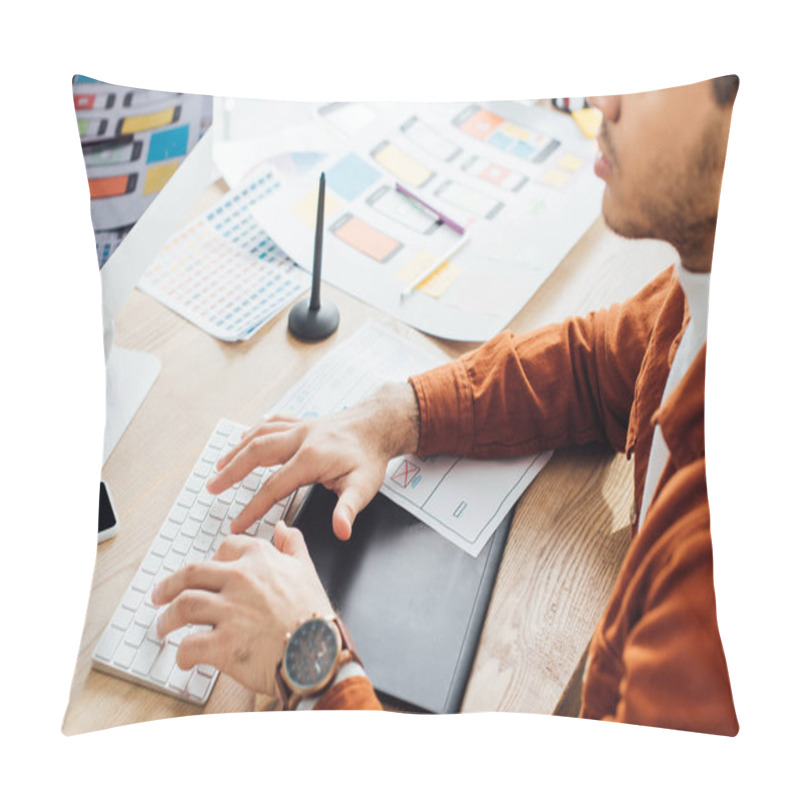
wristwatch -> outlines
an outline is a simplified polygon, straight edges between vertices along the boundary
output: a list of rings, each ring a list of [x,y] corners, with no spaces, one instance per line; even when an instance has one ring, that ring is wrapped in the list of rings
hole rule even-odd
[[[341,620],[337,616],[321,617],[315,614],[296,628],[293,633],[287,634],[283,657],[276,670],[276,684],[284,709],[294,711],[301,699],[323,693],[335,679],[342,666],[353,661],[361,664],[349,633]]]

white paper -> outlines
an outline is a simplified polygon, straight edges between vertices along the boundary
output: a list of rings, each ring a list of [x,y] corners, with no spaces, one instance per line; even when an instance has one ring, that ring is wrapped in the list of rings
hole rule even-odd
[[[228,186],[234,186],[265,166],[269,166],[287,177],[296,176],[311,168],[328,153],[341,150],[342,141],[331,133],[316,120],[307,123],[289,126],[269,135],[251,138],[227,140],[214,139],[214,160]],[[305,154],[299,158],[294,158],[292,154]],[[314,174],[318,177],[319,171],[314,169]],[[317,159],[312,158],[313,154],[317,154]]]
[[[508,324],[598,216],[603,186],[592,170],[596,142],[585,139],[569,116],[540,109],[501,108],[502,115],[477,104],[356,104],[357,114],[346,105],[322,108],[319,123],[348,136],[346,147],[331,152],[305,178],[287,176],[280,189],[254,208],[254,215],[301,267],[311,270],[317,189],[320,170],[326,173],[326,222],[323,263],[323,279],[420,330],[447,339],[478,342],[490,338]],[[413,277],[450,250],[460,235],[398,194],[397,181],[468,230],[471,239],[431,281],[403,300],[400,293]],[[498,129],[491,135],[513,143],[507,151],[482,139],[481,120],[489,120]],[[511,288],[503,293],[491,292],[491,302],[482,308],[480,285]],[[526,113],[524,125],[512,122],[510,114]],[[524,158],[518,154],[525,147],[535,154]],[[543,160],[538,164],[531,161],[538,151]]]
[[[547,451],[531,457],[499,460],[475,460],[445,456],[422,458],[411,455],[398,457],[389,463],[381,492],[457,546],[474,557],[478,555],[502,520],[551,457]],[[271,411],[307,419],[329,414],[359,402],[386,382],[405,381],[411,375],[425,371],[445,362],[445,357],[440,352],[417,347],[379,324],[369,323],[318,362]]]

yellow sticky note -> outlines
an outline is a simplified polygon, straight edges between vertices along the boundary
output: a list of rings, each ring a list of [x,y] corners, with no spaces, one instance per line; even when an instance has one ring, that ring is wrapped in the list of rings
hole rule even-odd
[[[318,204],[318,188],[315,188],[304,197],[293,205],[292,209],[297,216],[313,230],[316,225],[316,220]],[[326,192],[324,214],[324,220],[328,220],[329,216],[337,212],[341,205],[329,192]]]
[[[418,287],[418,290],[434,298],[439,298],[449,289],[462,273],[462,269],[451,261],[446,261],[437,271]]]
[[[126,117],[123,121],[120,130],[120,135],[125,135],[149,130],[166,125],[170,124],[174,121],[175,110],[173,107],[165,110],[142,115]]]
[[[559,169],[551,169],[548,173],[547,172],[541,180],[545,183],[556,188],[560,188],[569,177],[569,174]]]
[[[529,138],[529,133],[525,129],[507,121],[501,129],[504,133],[522,140],[526,142]]]
[[[451,261],[447,261],[416,289],[432,297],[437,298],[441,297],[453,284],[462,273],[462,269]],[[426,270],[430,268],[436,259],[436,255],[426,250],[422,250],[415,253],[395,274],[396,279],[404,286],[411,284]]]
[[[602,114],[596,108],[586,108],[572,112],[572,117],[586,138],[592,139],[596,138],[598,132],[602,121]]]
[[[179,161],[175,161],[149,168],[147,171],[142,192],[145,195],[155,194],[161,190],[176,171],[179,165]]]
[[[569,171],[577,171],[583,163],[583,159],[577,156],[570,154],[565,154],[558,163],[558,166]]]
[[[377,162],[401,181],[412,187],[417,187],[427,182],[433,173],[430,169],[415,160],[389,141],[379,150],[373,152],[373,157]]]
[[[432,266],[435,260],[436,255],[426,250],[419,250],[395,273],[395,278],[404,286],[411,284],[425,270]]]

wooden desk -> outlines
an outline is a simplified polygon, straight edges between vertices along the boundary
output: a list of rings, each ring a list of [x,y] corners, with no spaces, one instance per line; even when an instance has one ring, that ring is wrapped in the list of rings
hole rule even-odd
[[[94,647],[218,419],[224,417],[248,424],[262,416],[315,361],[369,320],[380,321],[409,337],[421,335],[344,293],[324,287],[341,311],[341,327],[331,339],[315,345],[300,344],[287,335],[286,310],[246,343],[225,344],[209,336],[147,296],[135,290],[116,317],[116,344],[156,354],[163,364],[160,376],[102,472],[113,489],[121,526],[117,537],[99,546],[87,616],[63,730],[66,735],[173,716],[250,710],[253,694],[222,674],[204,710],[90,669]],[[463,711],[507,710],[543,713],[575,713],[582,657],[610,592],[629,540],[629,511],[632,499],[632,470],[624,458],[594,447],[558,453],[518,503],[463,706]],[[520,332],[626,298],[672,262],[670,250],[655,242],[623,242],[597,221],[508,327]],[[437,342],[453,358],[469,349],[465,345]],[[214,185],[208,193],[219,194],[225,185]]]

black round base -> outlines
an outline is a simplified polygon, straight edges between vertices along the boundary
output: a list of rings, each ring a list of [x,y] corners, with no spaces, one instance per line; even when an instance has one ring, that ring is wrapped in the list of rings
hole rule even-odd
[[[310,309],[308,298],[298,302],[292,309],[289,315],[288,322],[289,331],[297,338],[303,341],[317,341],[327,338],[338,328],[339,320],[339,312],[335,305],[329,302],[322,301],[318,310],[314,311]]]

